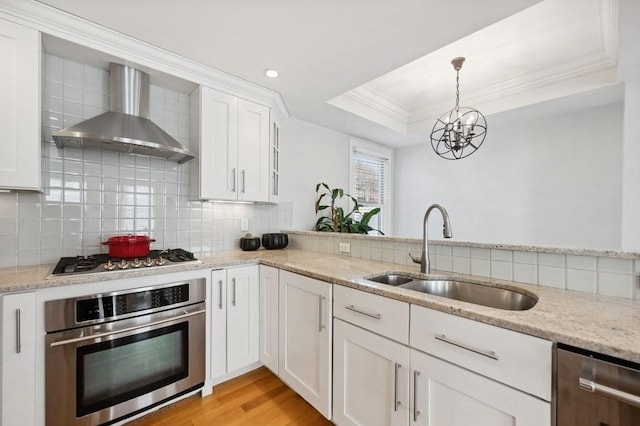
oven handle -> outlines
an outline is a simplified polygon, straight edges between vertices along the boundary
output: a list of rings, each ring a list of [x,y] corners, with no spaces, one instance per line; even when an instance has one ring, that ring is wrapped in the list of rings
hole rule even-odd
[[[191,312],[157,321],[133,327],[129,327],[117,330],[113,330],[108,332],[93,334],[93,335],[74,338],[50,343],[50,347],[62,346],[67,344],[80,342],[108,336],[133,331],[138,329],[151,327],[170,322],[191,317],[197,315],[203,314],[207,311],[203,309],[197,311]]]

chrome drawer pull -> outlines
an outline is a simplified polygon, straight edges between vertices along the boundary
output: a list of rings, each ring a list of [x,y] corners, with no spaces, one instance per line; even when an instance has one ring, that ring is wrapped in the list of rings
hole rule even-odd
[[[358,309],[352,305],[348,305],[350,306],[345,306],[345,309],[356,312],[369,317],[376,319],[381,319],[381,314],[379,313],[372,314]]]
[[[231,191],[234,192],[236,192],[236,170],[234,167],[232,170],[232,187]]]
[[[319,324],[319,330],[317,331],[321,332],[325,327],[322,320],[323,318],[322,304],[325,297],[321,295],[318,295],[318,304],[319,316],[318,320]]]
[[[602,395],[626,403],[639,407],[640,407],[640,396],[638,396],[603,385],[597,383],[583,378],[579,378],[579,385],[580,389]]]
[[[417,422],[418,418],[418,417],[421,413],[417,406],[418,402],[418,379],[420,375],[420,371],[414,370],[414,380],[413,409],[414,413],[413,414],[413,418],[414,422]]]
[[[401,368],[401,364],[397,363],[395,363],[395,377],[394,384],[395,382],[394,397],[394,411],[398,411],[398,407],[402,404],[401,403],[398,399],[398,395],[399,391],[398,387],[399,373],[399,369]]]
[[[442,335],[435,335],[434,338],[441,341],[461,348],[475,353],[495,360],[497,361],[499,359],[497,355],[494,351],[487,351],[469,346],[463,343],[452,340],[446,337],[443,333]]]
[[[218,306],[221,311],[223,308],[223,300],[222,302],[223,294],[223,281],[221,280],[219,280],[219,301]]]
[[[20,309],[16,309],[16,353],[21,353],[21,346],[22,348],[21,339],[21,311]]]

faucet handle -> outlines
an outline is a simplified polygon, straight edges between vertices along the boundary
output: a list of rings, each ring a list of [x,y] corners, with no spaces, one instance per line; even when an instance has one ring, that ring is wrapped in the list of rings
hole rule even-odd
[[[414,263],[419,264],[421,264],[422,260],[422,256],[416,257],[415,257],[410,253],[408,253],[408,255]]]

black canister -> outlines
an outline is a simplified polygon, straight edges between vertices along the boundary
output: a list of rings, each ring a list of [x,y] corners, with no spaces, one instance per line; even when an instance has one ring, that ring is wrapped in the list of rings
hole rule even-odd
[[[260,248],[260,238],[258,237],[254,237],[250,234],[246,234],[244,237],[240,238],[240,248],[244,251],[254,251]]]

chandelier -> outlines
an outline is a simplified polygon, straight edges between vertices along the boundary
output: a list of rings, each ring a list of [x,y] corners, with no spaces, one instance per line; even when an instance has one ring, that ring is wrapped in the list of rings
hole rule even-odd
[[[478,111],[472,108],[462,107],[459,106],[459,72],[465,59],[464,57],[458,57],[450,61],[456,71],[456,98],[455,107],[440,117],[435,124],[431,133],[431,144],[436,154],[443,158],[450,160],[455,160],[467,157],[477,150],[483,142],[486,136],[487,126],[484,116]]]

